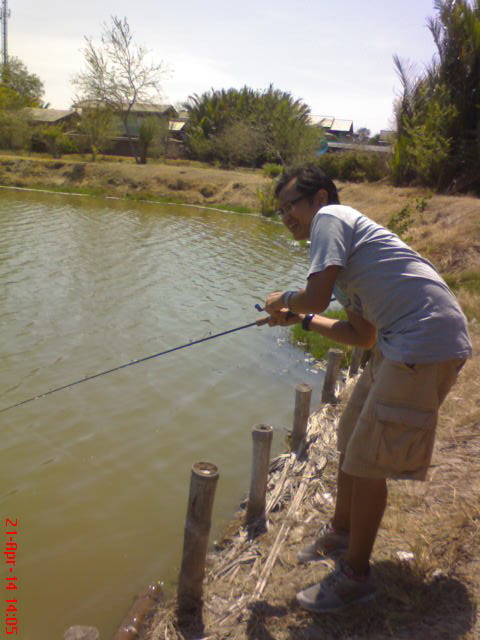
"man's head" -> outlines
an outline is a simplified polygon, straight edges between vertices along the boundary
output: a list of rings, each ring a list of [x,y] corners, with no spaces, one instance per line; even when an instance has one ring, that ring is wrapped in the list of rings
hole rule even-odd
[[[313,166],[289,170],[283,173],[276,185],[275,194],[278,199],[279,206],[278,210],[284,224],[290,231],[296,240],[309,238],[311,222],[319,209],[328,204],[339,204],[339,200],[337,190],[333,182],[320,168]]]

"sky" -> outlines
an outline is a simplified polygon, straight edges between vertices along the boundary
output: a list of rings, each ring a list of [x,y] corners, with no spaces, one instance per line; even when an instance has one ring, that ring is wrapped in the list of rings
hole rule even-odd
[[[227,0],[184,0],[178,3],[159,0],[84,0],[80,3],[54,0],[8,0],[8,55],[17,57],[44,82],[45,100],[53,108],[70,108],[75,96],[72,77],[84,69],[85,35],[98,44],[105,24],[110,23],[111,16],[126,17],[134,34],[135,43],[147,47],[152,61],[163,62],[167,70],[162,83],[162,102],[178,105],[192,95],[215,89],[246,86],[263,91],[271,84],[305,102],[314,114],[352,120],[355,130],[366,126],[374,135],[382,129],[393,128],[393,103],[401,88],[393,63],[393,55],[414,63],[419,71],[430,62],[435,52],[434,42],[427,26],[427,18],[435,15],[433,0],[335,0],[245,0],[234,2]]]

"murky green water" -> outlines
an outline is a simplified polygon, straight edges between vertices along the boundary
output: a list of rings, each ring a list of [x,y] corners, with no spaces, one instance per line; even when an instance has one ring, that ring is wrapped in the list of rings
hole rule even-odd
[[[16,589],[4,594],[18,596],[19,635],[25,640],[60,639],[72,623],[98,626],[104,639],[110,637],[130,606],[132,597],[151,581],[161,579],[171,591],[178,574],[191,464],[202,459],[217,463],[221,473],[215,502],[213,538],[232,514],[249,485],[252,425],[266,421],[275,427],[273,454],[283,448],[284,429],[291,427],[295,383],[308,380],[319,391],[322,377],[309,369],[302,352],[287,343],[285,330],[254,327],[122,370],[0,414],[1,445],[0,492],[3,551],[7,540],[5,517],[17,521]],[[254,307],[270,290],[302,286],[308,258],[304,249],[294,248],[282,226],[257,217],[188,208],[1,190],[0,201],[0,409],[60,385],[135,359],[253,321],[259,316]],[[11,575],[3,562],[3,576]]]

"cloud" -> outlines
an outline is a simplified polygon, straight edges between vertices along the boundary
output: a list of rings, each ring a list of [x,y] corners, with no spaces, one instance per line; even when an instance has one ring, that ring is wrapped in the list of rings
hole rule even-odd
[[[239,86],[236,78],[222,61],[206,57],[201,57],[184,52],[167,52],[163,59],[172,69],[171,77],[166,77],[162,87],[165,98],[172,102],[185,100],[190,95],[194,93],[202,93],[211,89],[227,88],[233,86]]]
[[[81,70],[83,63],[83,57],[80,50],[83,46],[83,41],[60,36],[46,38],[38,35],[33,42],[29,37],[19,36],[15,40],[15,46],[10,49],[9,54],[18,57],[26,65],[29,72],[37,74],[44,84],[45,90],[45,101],[50,103],[51,108],[68,108],[73,100],[74,91],[71,82],[72,76]]]

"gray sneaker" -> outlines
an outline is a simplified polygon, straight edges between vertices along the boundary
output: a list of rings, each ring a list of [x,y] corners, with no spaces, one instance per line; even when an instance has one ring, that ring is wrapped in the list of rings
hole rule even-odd
[[[320,560],[326,556],[335,556],[340,554],[348,549],[349,537],[348,533],[335,530],[330,523],[326,523],[322,527],[316,540],[311,544],[303,548],[298,554],[297,558],[299,563],[307,563]]]
[[[297,593],[296,597],[298,602],[303,608],[316,613],[333,612],[342,610],[349,606],[359,603],[363,603],[374,599],[376,595],[376,588],[370,575],[363,578],[358,578],[354,576],[347,566],[340,561],[334,570],[324,578],[322,582]]]

